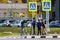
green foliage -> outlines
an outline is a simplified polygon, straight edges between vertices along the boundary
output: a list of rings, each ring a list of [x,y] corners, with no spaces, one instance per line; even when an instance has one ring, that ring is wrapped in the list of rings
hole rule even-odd
[[[21,27],[0,27],[0,36],[6,36],[15,35],[19,35],[21,32]],[[60,28],[50,28],[50,33],[60,33]],[[25,33],[31,33],[32,32],[32,28],[30,27],[25,27],[25,31],[24,29]],[[12,32],[12,34],[8,33],[3,33],[6,32]],[[37,34],[37,26],[35,31],[36,31]]]

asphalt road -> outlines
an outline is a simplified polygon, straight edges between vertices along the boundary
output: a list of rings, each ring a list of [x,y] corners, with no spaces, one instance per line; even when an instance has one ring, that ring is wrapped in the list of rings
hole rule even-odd
[[[31,39],[25,38],[27,39],[17,38],[5,38],[3,39],[4,38],[0,39],[1,40],[60,40],[60,39],[54,38],[47,38],[49,39],[43,38],[35,39]]]
[[[16,36],[17,37],[10,36],[12,37],[0,37],[0,40],[60,40],[59,38],[23,38]]]

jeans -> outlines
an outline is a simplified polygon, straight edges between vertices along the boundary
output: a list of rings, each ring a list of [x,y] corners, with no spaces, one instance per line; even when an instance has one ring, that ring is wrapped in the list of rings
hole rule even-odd
[[[24,28],[22,27],[21,31],[21,35],[24,35]]]

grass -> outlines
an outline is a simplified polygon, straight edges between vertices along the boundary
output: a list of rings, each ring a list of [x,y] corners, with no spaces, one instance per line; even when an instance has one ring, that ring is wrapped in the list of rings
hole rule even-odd
[[[22,28],[14,27],[0,27],[0,36],[14,36],[19,34],[21,29]],[[11,33],[3,33],[5,32],[13,32]]]
[[[51,32],[56,33],[54,32],[60,33],[60,28],[50,28],[50,32],[53,33]]]
[[[20,34],[21,30],[21,27],[0,27],[0,36],[9,36],[16,35]],[[56,33],[60,33],[60,28],[50,28],[50,32],[53,33],[58,32]],[[32,31],[30,27],[26,28],[28,27],[25,27],[25,32],[31,33],[30,32]],[[8,33],[3,33],[6,32],[12,32],[12,34]],[[37,33],[37,29],[36,27],[36,31]]]
[[[10,33],[0,33],[0,36],[13,36],[18,35],[18,33],[8,34]]]
[[[18,33],[19,33],[21,28],[15,27],[0,27],[0,33],[7,32]]]

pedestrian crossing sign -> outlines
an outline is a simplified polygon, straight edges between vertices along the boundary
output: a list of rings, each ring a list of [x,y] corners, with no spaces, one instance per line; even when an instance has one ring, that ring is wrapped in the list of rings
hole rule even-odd
[[[37,10],[37,2],[29,2],[29,11],[32,12],[36,12]]]
[[[42,2],[42,11],[51,11],[51,1],[45,1],[47,2],[43,1]]]

